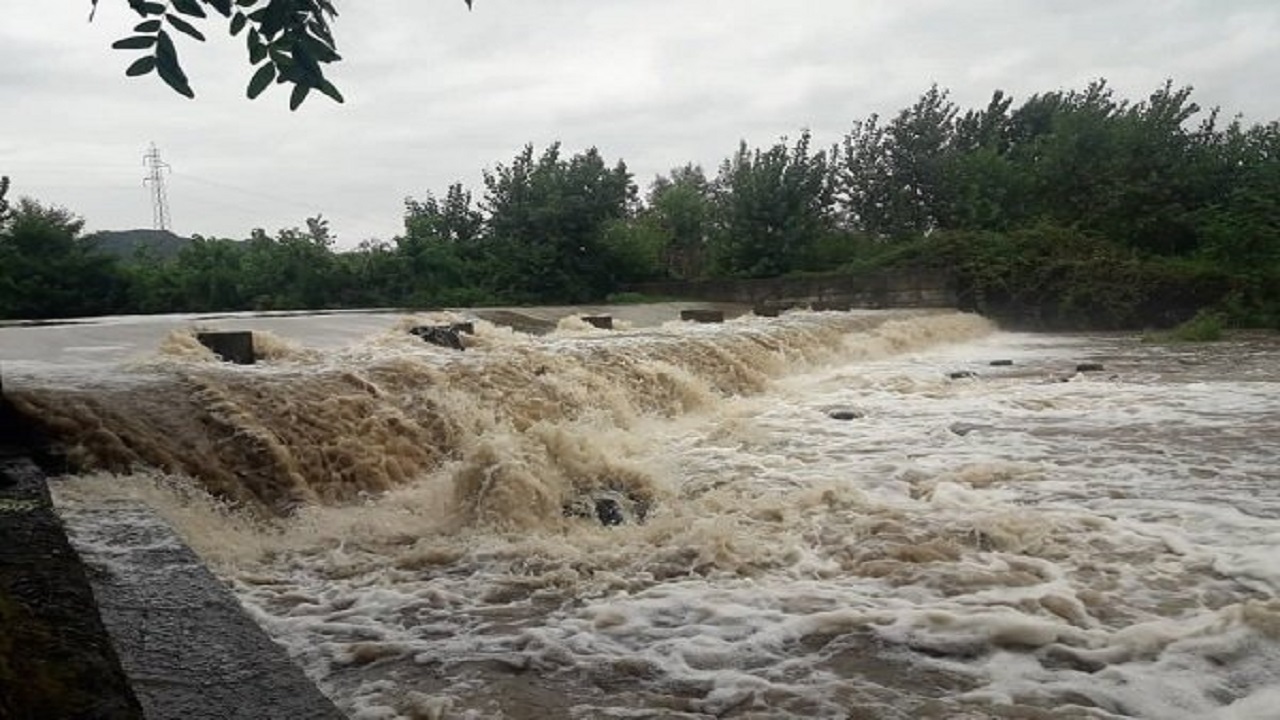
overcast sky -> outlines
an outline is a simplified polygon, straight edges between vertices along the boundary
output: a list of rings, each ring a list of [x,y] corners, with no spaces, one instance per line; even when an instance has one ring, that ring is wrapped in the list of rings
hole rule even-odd
[[[150,228],[153,216],[141,158],[152,141],[173,170],[166,178],[174,231],[243,239],[251,229],[297,226],[317,212],[328,218],[344,247],[372,237],[390,239],[402,229],[402,200],[461,181],[479,191],[481,169],[510,160],[526,142],[541,148],[558,139],[572,152],[596,145],[608,160],[624,159],[642,187],[671,167],[695,161],[711,171],[743,140],[761,146],[809,127],[820,147],[838,139],[853,121],[874,112],[887,116],[910,104],[933,82],[949,89],[961,107],[981,106],[998,87],[1020,100],[1033,92],[1080,87],[1103,76],[1126,98],[1141,99],[1167,79],[1197,88],[1193,99],[1255,123],[1280,118],[1280,2],[1269,0],[482,0],[469,13],[461,0],[340,1],[335,33],[344,59],[330,74],[348,100],[341,106],[318,94],[291,114],[286,87],[274,86],[254,102],[243,95],[250,74],[242,39],[206,27],[209,42],[178,45],[198,97],[192,101],[170,92],[154,75],[130,80],[122,73],[138,52],[109,49],[137,21],[124,0],[102,0],[95,22],[88,24],[89,0],[7,1],[0,36],[0,173],[12,176],[14,194],[64,206],[84,216],[90,229]]]

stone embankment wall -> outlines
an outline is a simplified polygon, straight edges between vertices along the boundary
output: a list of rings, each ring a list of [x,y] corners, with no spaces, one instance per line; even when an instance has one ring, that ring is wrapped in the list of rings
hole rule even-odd
[[[676,297],[692,300],[745,303],[762,308],[811,307],[815,309],[956,307],[957,299],[948,275],[942,272],[928,271],[894,271],[863,275],[831,275],[753,279],[729,279],[657,282],[632,285],[626,290],[652,296]]]
[[[18,720],[43,720],[47,718],[91,718],[103,720],[141,720],[143,712],[130,687],[100,617],[84,564],[72,547],[54,509],[43,471],[30,460],[32,442],[28,426],[5,401],[0,385],[0,717]]]
[[[343,715],[243,610],[235,598],[165,524],[145,507],[116,504],[75,510],[87,543],[79,548],[68,538],[63,516],[54,508],[45,471],[31,459],[49,460],[31,424],[6,401],[0,379],[0,718],[7,720],[121,720],[261,718],[276,720],[339,720]]]

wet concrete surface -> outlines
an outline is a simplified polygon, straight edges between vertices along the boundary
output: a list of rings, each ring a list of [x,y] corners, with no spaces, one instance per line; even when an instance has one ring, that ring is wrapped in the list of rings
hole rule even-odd
[[[344,717],[273,641],[247,616],[232,593],[199,560],[160,518],[142,504],[119,501],[92,508],[63,509],[75,545],[86,563],[102,617],[126,673],[148,720],[228,720],[232,719],[321,720]]]
[[[67,718],[91,720],[136,720],[144,716],[130,688],[100,618],[82,562],[69,544],[62,525],[53,508],[43,472],[13,446],[0,439],[0,718],[15,720],[53,720]]]

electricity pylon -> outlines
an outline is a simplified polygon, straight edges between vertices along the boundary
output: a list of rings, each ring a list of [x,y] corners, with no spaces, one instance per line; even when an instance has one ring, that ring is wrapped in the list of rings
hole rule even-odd
[[[170,222],[169,212],[164,181],[164,172],[169,170],[170,166],[161,160],[159,151],[155,144],[151,143],[148,151],[144,156],[144,163],[148,169],[148,175],[144,180],[144,185],[149,185],[151,189],[153,213],[153,227],[158,230],[168,230]]]

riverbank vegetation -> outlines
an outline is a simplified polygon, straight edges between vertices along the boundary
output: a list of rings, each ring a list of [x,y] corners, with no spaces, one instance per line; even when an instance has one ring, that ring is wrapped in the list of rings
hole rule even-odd
[[[458,185],[406,201],[403,234],[341,251],[322,217],[274,234],[255,229],[247,239],[193,238],[176,252],[157,253],[145,244],[120,257],[106,253],[102,237],[86,236],[73,213],[23,198],[0,219],[0,317],[61,317],[102,313],[595,302],[645,282],[938,267],[950,273],[963,306],[1037,326],[1110,328],[1177,325],[1205,309],[1229,325],[1280,327],[1280,122],[1249,124],[1197,106],[1189,89],[1166,83],[1138,102],[1118,98],[1104,80],[1081,89],[1044,92],[1020,101],[997,91],[983,108],[961,109],[937,86],[894,116],[857,119],[838,144],[818,149],[807,131],[759,149],[742,143],[712,174],[695,165],[679,166],[640,189],[623,161],[608,161],[595,148],[570,155],[557,144],[539,151],[531,146],[487,171],[478,190]]]

